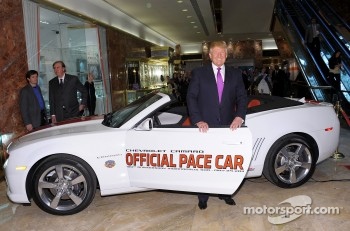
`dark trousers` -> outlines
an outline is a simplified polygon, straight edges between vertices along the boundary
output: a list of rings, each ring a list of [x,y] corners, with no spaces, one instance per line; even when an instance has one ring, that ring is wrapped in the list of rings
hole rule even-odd
[[[307,44],[311,52],[316,59],[320,56],[320,41],[318,37],[314,37],[316,38],[313,38],[312,42]]]
[[[340,74],[335,74],[331,72],[329,72],[329,80],[331,85],[333,86],[334,90],[333,94],[333,98],[332,100],[334,101],[341,100],[341,91]],[[334,99],[335,94],[337,97],[337,99]]]
[[[209,194],[200,193],[199,195],[198,193],[198,200],[201,202],[207,202],[209,198]]]
[[[46,110],[44,109],[42,110],[41,111],[41,122],[40,126],[47,125],[48,123],[47,117],[46,114]]]
[[[96,102],[90,102],[92,103],[88,103],[87,108],[88,106],[89,116],[91,116],[95,115]]]
[[[209,194],[205,193],[199,193],[198,196],[198,200],[201,202],[207,202],[209,198]],[[231,198],[231,195],[227,195],[219,194],[219,197],[224,199],[227,198]]]

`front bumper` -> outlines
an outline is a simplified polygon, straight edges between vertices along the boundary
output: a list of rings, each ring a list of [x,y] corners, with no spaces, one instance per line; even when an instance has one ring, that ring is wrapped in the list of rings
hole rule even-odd
[[[7,195],[12,202],[17,203],[30,203],[26,190],[26,179],[28,172],[28,170],[16,170],[16,167],[11,165],[9,159],[7,159],[4,164],[5,178],[7,186]]]

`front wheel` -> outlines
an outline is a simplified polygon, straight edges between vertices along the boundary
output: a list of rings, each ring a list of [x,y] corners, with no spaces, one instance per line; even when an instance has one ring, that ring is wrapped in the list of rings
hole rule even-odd
[[[36,204],[43,210],[51,214],[58,215],[69,215],[77,213],[89,206],[95,196],[96,188],[96,179],[92,169],[86,162],[81,159],[74,156],[63,154],[65,155],[55,155],[48,158],[36,168],[33,180],[33,198]]]
[[[309,180],[313,174],[316,165],[317,157],[315,151],[305,138],[299,135],[288,135],[276,141],[270,149],[266,157],[263,172],[264,176],[271,182],[282,188],[292,188],[297,187],[303,184]]]

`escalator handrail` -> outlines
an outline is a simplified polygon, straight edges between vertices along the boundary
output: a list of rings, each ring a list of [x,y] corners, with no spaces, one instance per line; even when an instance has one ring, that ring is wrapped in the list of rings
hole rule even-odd
[[[285,1],[279,0],[278,2],[280,6],[280,10],[282,10],[279,17],[286,18],[280,22],[284,25],[287,23],[293,28],[296,34],[294,35],[296,40],[297,38],[301,43],[305,44],[304,37],[301,33],[300,29],[295,23],[290,14],[290,13],[285,5]],[[327,83],[327,79],[318,63],[315,60],[315,59],[307,46],[301,44],[295,43],[294,46],[301,46],[306,51],[305,53],[305,57],[306,59],[308,55],[308,58],[312,60],[313,65],[316,71],[313,73],[315,74],[314,78],[314,83],[307,81],[310,86],[320,86],[320,80],[323,82]],[[300,67],[304,67],[300,69],[304,74],[304,76],[308,76],[310,75],[305,72],[306,71],[304,66],[300,61],[297,54],[295,54],[296,60],[298,62]],[[318,98],[316,93],[312,90],[311,92],[314,96],[315,100],[316,99]],[[325,98],[324,93],[321,89],[321,93],[323,96],[323,98]],[[295,10],[293,6],[293,10]],[[287,3],[291,4],[290,2]],[[308,78],[305,79],[308,80]],[[287,13],[282,13],[285,12]]]
[[[313,56],[311,51],[310,50],[306,45],[305,48],[308,52],[308,53],[312,59],[319,73],[320,77],[322,77],[323,81],[325,81],[327,84],[327,79],[322,70],[322,69],[316,61],[316,60]],[[293,27],[299,36],[302,42],[303,40],[305,45],[305,42],[304,37],[301,33],[300,30],[291,17],[289,13],[287,15],[289,23],[293,25]],[[286,7],[284,4],[284,1],[279,0],[282,5],[285,11],[287,12]],[[307,12],[303,12],[306,13],[308,16],[308,13]]]
[[[338,37],[334,35],[332,31],[328,29],[327,25],[323,20],[319,20],[323,25],[327,30],[332,37],[332,38],[336,40],[337,44],[342,48],[343,54],[345,56],[350,57],[350,53],[348,49],[344,49],[344,43],[340,42]],[[321,32],[323,39],[324,37],[323,41],[328,43],[328,47],[332,48],[334,51],[334,45],[330,44],[329,41],[324,34],[322,30]],[[349,63],[343,60],[343,68],[346,73],[350,74],[349,69]],[[303,5],[300,5],[300,3],[298,3],[300,7],[301,7],[305,14],[311,17],[311,16],[308,12],[304,7]],[[309,7],[318,18],[319,18],[319,13],[317,12],[308,4]],[[326,64],[328,65],[327,62]]]
[[[325,0],[319,0],[323,2],[321,3],[324,4],[327,8],[327,10],[331,12],[337,19],[339,22],[340,20],[342,24],[348,31],[350,34],[350,25],[345,21],[344,21],[342,17],[337,13],[336,12]]]
[[[327,30],[332,37],[337,43],[341,49],[342,55],[346,57],[350,57],[350,51],[346,48],[344,48],[344,43],[338,40],[341,40],[337,37],[339,36],[335,36],[332,30]],[[342,68],[349,76],[350,74],[349,62],[346,62],[343,58],[342,63],[343,63]],[[322,17],[320,17],[318,12],[315,12],[314,8],[307,3],[309,7],[318,18],[320,19]],[[336,47],[335,49],[334,45],[330,44],[328,40],[329,39],[324,40],[328,43],[329,47],[332,47],[334,50],[339,47]],[[328,29],[327,25],[324,21],[323,19],[319,21]],[[345,84],[344,86],[346,87]],[[325,37],[324,35],[323,37]]]
[[[334,34],[328,27],[328,26],[320,16],[319,13],[314,10],[312,6],[310,6],[308,2],[306,2],[309,8],[317,18],[318,21],[321,25],[322,23],[322,29],[326,29],[332,37],[337,44],[338,46],[338,48],[340,48],[344,55],[350,57],[350,52],[345,46],[344,48],[345,44],[342,42],[338,40],[340,40],[337,35],[336,37]],[[299,4],[303,9],[306,13],[308,11],[299,3]]]

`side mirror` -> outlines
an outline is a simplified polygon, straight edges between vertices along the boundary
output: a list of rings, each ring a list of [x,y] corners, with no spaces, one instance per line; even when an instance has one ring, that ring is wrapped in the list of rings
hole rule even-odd
[[[153,120],[152,118],[148,118],[146,119],[141,123],[137,126],[135,130],[140,131],[148,131],[152,130],[153,126]]]

